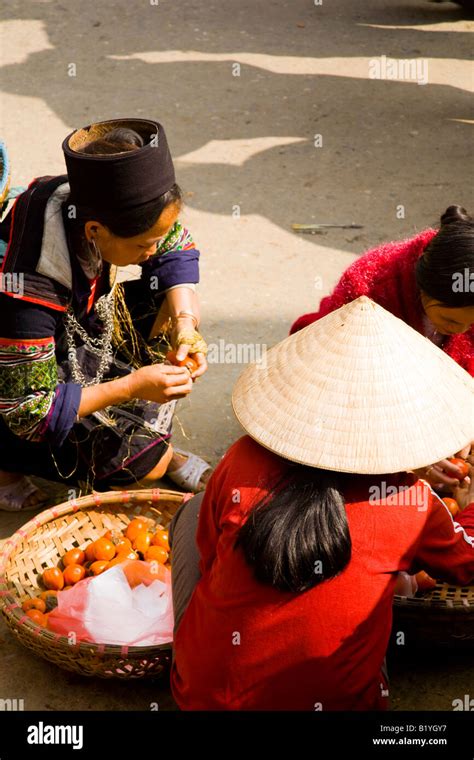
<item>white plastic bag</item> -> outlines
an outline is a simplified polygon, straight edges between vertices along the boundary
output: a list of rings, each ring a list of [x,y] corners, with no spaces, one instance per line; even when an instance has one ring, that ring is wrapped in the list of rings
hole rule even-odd
[[[48,628],[64,635],[76,634],[77,639],[106,644],[142,646],[158,645],[172,641],[174,620],[171,590],[171,572],[159,563],[146,563],[135,559],[125,564],[119,564],[96,577],[82,581],[69,590],[58,594],[58,607],[49,614]]]

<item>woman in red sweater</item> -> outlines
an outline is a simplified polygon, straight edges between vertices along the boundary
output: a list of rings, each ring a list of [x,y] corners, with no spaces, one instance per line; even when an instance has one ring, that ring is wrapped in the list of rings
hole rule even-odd
[[[321,300],[318,311],[300,316],[292,325],[290,335],[358,297],[366,295],[436,344],[474,377],[474,220],[462,207],[454,205],[449,207],[441,217],[440,230],[428,229],[407,240],[386,243],[370,250],[352,263],[343,274],[332,293]],[[455,466],[444,460],[429,466],[418,473],[437,489],[452,488],[458,482],[459,472]]]
[[[268,351],[266,368],[250,365],[239,379],[233,393],[234,410],[247,433],[228,450],[211,477],[203,498],[200,494],[179,510],[171,525],[173,595],[175,610],[174,658],[171,676],[172,693],[181,710],[373,710],[387,707],[388,686],[383,664],[391,627],[392,603],[397,573],[423,570],[452,584],[466,584],[474,578],[474,491],[470,485],[462,495],[464,510],[457,523],[428,484],[405,471],[460,448],[473,437],[472,379],[441,351],[369,299],[360,298]]]

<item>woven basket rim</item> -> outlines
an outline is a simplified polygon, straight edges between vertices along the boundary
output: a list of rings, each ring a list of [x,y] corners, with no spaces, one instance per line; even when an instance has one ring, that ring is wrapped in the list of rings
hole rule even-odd
[[[4,616],[14,625],[29,629],[39,639],[59,647],[67,645],[67,651],[87,651],[99,656],[110,655],[150,655],[161,650],[169,650],[173,642],[148,646],[135,646],[93,643],[80,641],[75,645],[71,645],[67,637],[37,626],[26,616],[19,603],[17,596],[10,591],[5,574],[9,561],[17,546],[29,536],[33,535],[38,527],[64,515],[82,510],[99,509],[112,504],[137,504],[150,502],[158,504],[163,501],[184,503],[194,496],[193,493],[154,488],[134,491],[112,491],[101,493],[97,492],[59,504],[42,511],[22,526],[5,541],[0,554],[0,608]]]
[[[429,594],[418,597],[411,597],[395,594],[393,598],[393,605],[400,608],[405,608],[409,607],[415,609],[430,608],[431,610],[444,611],[448,614],[452,614],[461,612],[468,615],[474,614],[474,604],[470,603],[468,599],[444,599],[432,598]],[[454,584],[440,583],[437,584],[436,588],[446,586],[451,586]],[[457,588],[472,588],[472,584],[469,586],[460,586]]]

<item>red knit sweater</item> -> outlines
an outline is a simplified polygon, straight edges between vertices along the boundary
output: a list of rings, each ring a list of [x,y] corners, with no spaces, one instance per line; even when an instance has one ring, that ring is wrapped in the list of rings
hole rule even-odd
[[[427,229],[410,239],[386,243],[370,250],[351,264],[343,274],[331,295],[322,299],[317,312],[306,314],[298,318],[291,327],[290,335],[320,318],[361,296],[366,295],[419,332],[423,333],[422,319],[423,313],[420,296],[415,277],[415,263],[433,237],[437,234],[437,230]],[[443,350],[474,377],[474,325],[466,333],[448,336],[443,345]]]

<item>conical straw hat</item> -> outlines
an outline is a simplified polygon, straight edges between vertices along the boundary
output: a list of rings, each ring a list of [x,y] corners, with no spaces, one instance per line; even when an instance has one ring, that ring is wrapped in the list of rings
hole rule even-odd
[[[237,380],[232,397],[234,412],[247,433],[263,446],[289,460],[316,467],[345,472],[379,474],[404,471],[432,464],[459,451],[474,439],[474,379],[434,344],[364,295],[284,340],[267,352],[265,362],[248,366]]]

